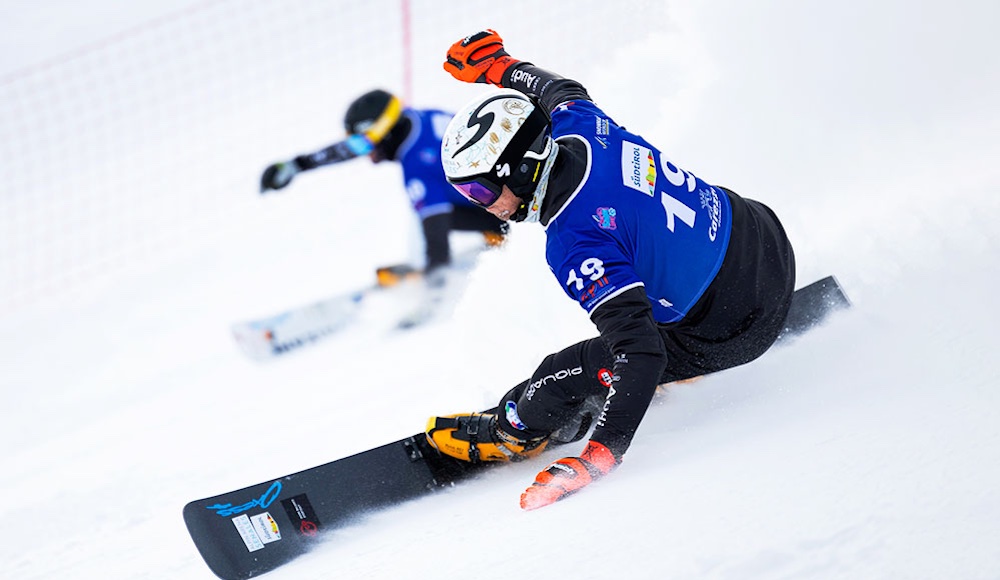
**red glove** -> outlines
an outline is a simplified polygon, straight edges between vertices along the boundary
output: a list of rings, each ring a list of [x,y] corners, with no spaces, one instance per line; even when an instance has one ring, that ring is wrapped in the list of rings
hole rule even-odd
[[[553,463],[537,475],[534,482],[521,496],[520,505],[523,510],[532,510],[549,505],[574,493],[613,470],[620,462],[604,444],[590,440],[580,457],[563,458]]]
[[[495,31],[488,29],[465,38],[453,44],[448,51],[446,60],[443,66],[445,70],[458,80],[470,83],[489,83],[500,86],[503,74],[511,66],[520,62],[510,57],[503,47],[503,40]]]

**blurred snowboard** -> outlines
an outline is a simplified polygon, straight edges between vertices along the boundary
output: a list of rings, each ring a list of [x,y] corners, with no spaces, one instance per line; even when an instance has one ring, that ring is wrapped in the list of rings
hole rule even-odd
[[[475,248],[454,257],[451,265],[437,270],[426,278],[419,269],[403,264],[379,268],[376,272],[376,282],[368,286],[280,312],[270,316],[238,322],[231,326],[231,331],[241,350],[253,360],[267,360],[301,348],[342,330],[356,321],[365,305],[372,302],[375,297],[391,295],[392,299],[413,303],[412,307],[397,320],[396,328],[405,330],[445,318],[449,315],[465,288],[468,275],[475,266],[477,258],[484,248]]]

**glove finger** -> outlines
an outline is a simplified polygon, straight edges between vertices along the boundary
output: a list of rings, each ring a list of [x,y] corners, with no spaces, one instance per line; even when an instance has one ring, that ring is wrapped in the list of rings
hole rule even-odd
[[[468,66],[461,63],[455,63],[450,57],[443,65],[444,70],[453,76],[457,80],[470,83],[485,82],[485,74],[477,68]]]
[[[577,458],[564,458],[555,462],[537,475],[534,483],[522,494],[520,504],[522,509],[531,510],[546,506],[578,491],[593,481],[592,477],[584,464]]]
[[[447,53],[448,57],[460,61],[464,60],[466,49],[461,43],[461,41],[455,43],[448,49]]]
[[[503,44],[495,42],[490,42],[476,47],[472,50],[467,59],[468,62],[476,64],[487,58],[501,56],[507,54],[503,49]]]
[[[558,501],[570,493],[561,487],[545,486],[534,484],[523,492],[520,498],[520,508],[526,511],[529,511],[547,506]]]

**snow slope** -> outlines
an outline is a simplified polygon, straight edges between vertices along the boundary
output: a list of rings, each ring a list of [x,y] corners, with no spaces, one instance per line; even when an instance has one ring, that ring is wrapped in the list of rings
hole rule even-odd
[[[1000,46],[992,29],[1000,10],[991,2],[768,2],[668,2],[669,22],[661,31],[634,36],[610,25],[598,31],[608,50],[589,70],[574,72],[612,116],[656,142],[686,168],[775,208],[796,246],[800,284],[836,273],[856,306],[794,343],[741,368],[669,390],[650,410],[620,470],[565,502],[528,514],[517,509],[518,496],[544,462],[511,466],[474,483],[367,518],[268,578],[493,578],[551,576],[574,578],[999,578],[1000,569],[1000,371],[995,290],[1000,263],[1000,73],[995,62]],[[251,224],[229,223],[226,235],[190,239],[166,258],[120,279],[98,281],[67,298],[30,307],[2,319],[0,438],[0,517],[8,531],[0,545],[3,578],[212,579],[189,539],[180,514],[186,502],[316,465],[420,430],[427,416],[481,408],[531,372],[545,354],[594,333],[586,318],[552,280],[541,255],[543,232],[535,225],[517,226],[506,248],[483,256],[451,321],[406,333],[387,333],[378,310],[363,313],[371,323],[263,366],[243,358],[226,333],[230,322],[316,297],[282,284],[284,272],[321,272],[335,266],[348,246],[351,262],[373,266],[405,250],[397,232],[413,228],[405,211],[388,211],[386,221],[360,235],[330,227],[332,214],[371,211],[368,197],[311,197],[304,213],[293,193],[259,200],[301,238],[263,244]],[[329,169],[325,183],[363,190],[371,170]],[[543,59],[518,52],[517,22],[498,15],[511,53],[546,67]],[[430,76],[418,79],[430,94],[445,94],[452,81]],[[568,51],[589,39],[560,37],[556,29],[550,51]]]

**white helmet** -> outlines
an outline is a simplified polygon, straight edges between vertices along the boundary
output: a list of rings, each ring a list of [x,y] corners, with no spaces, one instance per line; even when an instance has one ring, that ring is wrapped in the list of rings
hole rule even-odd
[[[460,110],[449,123],[442,141],[442,162],[447,180],[466,197],[478,205],[488,207],[498,199],[505,184],[526,203],[531,200],[553,145],[550,135],[550,121],[544,111],[521,93],[510,89],[502,89],[474,100]],[[512,219],[517,220],[518,211]]]

